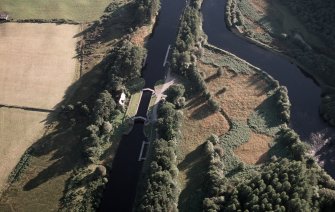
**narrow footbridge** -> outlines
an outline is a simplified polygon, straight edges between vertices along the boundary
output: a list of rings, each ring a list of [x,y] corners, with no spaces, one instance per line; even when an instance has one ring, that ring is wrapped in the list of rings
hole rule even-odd
[[[155,91],[153,89],[149,88],[144,88],[143,87],[142,92],[147,91],[149,91],[153,93],[154,95],[155,93]]]
[[[147,121],[147,118],[142,116],[137,116],[133,117],[134,122],[135,121],[138,120],[143,120],[144,122]]]

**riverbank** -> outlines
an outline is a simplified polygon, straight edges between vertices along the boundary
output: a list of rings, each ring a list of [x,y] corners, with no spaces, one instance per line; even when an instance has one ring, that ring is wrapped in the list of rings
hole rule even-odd
[[[316,81],[322,90],[322,99],[321,106],[320,115],[330,124],[334,126],[335,119],[332,108],[326,105],[330,100],[325,100],[324,96],[328,95],[332,96],[335,91],[335,87],[334,80],[331,75],[331,71],[335,66],[334,55],[329,53],[329,48],[324,40],[309,32],[296,16],[291,14],[288,8],[280,3],[276,2],[266,2],[261,0],[257,1],[255,0],[250,2],[242,1],[238,3],[234,0],[230,0],[226,6],[228,26],[232,32],[256,45],[276,53],[280,53],[289,60],[298,65],[305,72]],[[314,62],[305,62],[310,60]],[[258,15],[250,15],[256,13]],[[267,15],[271,12],[271,16]],[[279,23],[281,19],[283,23]]]

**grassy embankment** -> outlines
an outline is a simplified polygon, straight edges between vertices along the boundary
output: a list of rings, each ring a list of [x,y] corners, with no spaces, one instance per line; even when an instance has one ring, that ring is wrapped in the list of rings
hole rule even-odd
[[[335,17],[333,12],[335,5],[333,1],[321,1],[316,3],[313,1],[301,1],[299,0],[287,2],[256,0],[249,1],[243,0],[242,1],[230,0],[227,5],[227,23],[232,28],[237,28],[245,36],[264,47],[280,52],[288,56],[307,72],[315,78],[320,85],[323,94],[320,112],[323,118],[334,126],[335,120],[334,104],[335,98],[335,80],[333,71],[335,67],[335,56],[333,52],[334,41],[334,30],[331,26]]]
[[[156,146],[151,153],[153,156],[143,198],[140,199],[137,210],[142,211],[153,207],[171,210],[177,207],[181,211],[218,211],[227,210],[235,211],[239,209],[269,210],[273,209],[284,210],[319,209],[332,207],[333,202],[324,199],[333,199],[334,191],[334,182],[306,153],[306,147],[295,133],[287,127],[289,116],[290,106],[286,89],[281,87],[269,75],[224,51],[205,44],[201,36],[199,6],[202,1],[191,1],[183,16],[172,60],[172,70],[179,75],[181,79],[179,84],[184,86],[186,90],[185,95],[182,88],[175,88],[173,97],[167,99],[170,103],[165,103],[161,107],[164,112],[159,113],[158,135],[165,140],[155,140]],[[167,114],[173,114],[178,110],[183,119],[177,119],[177,124],[167,118]],[[283,177],[283,190],[277,178],[281,173]],[[160,145],[167,145],[173,143],[165,152]],[[321,188],[319,193],[311,195],[314,188]],[[309,177],[317,177],[319,181],[311,181]],[[269,177],[263,169],[274,174]],[[169,195],[179,193],[178,199]],[[181,104],[183,94],[186,98],[185,103]],[[176,176],[176,164],[179,172]],[[259,198],[250,199],[254,195]],[[282,199],[278,203],[279,194]],[[167,161],[167,157],[173,157]],[[308,173],[302,175],[296,173]],[[177,160],[173,159],[176,154]],[[251,179],[253,184],[249,183]]]
[[[64,99],[59,105],[65,105],[57,116],[55,114],[48,122],[51,127],[44,136],[35,143],[29,153],[30,165],[24,164],[19,164],[14,171],[26,169],[12,180],[15,181],[2,197],[0,207],[4,209],[41,211],[50,210],[70,210],[78,209],[91,210],[98,206],[103,186],[106,182],[106,174],[111,163],[124,129],[125,111],[115,104],[122,90],[129,97],[132,92],[136,93],[139,88],[135,88],[128,82],[139,81],[140,72],[145,51],[143,47],[146,38],[151,31],[152,23],[145,20],[153,20],[155,13],[149,18],[144,15],[144,19],[140,20],[134,19],[134,13],[139,6],[131,2],[118,1],[111,3],[99,21],[88,25],[80,35],[82,39],[78,44],[78,57],[81,63],[80,79],[71,85],[66,92]],[[119,70],[129,70],[123,73]],[[124,61],[131,62],[124,65]],[[116,56],[121,57],[117,61]]]

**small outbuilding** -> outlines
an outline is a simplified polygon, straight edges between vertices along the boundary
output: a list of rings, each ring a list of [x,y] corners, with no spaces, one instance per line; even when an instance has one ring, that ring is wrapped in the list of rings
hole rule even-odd
[[[6,13],[2,12],[0,12],[0,20],[6,20],[7,21],[9,17],[10,16]]]
[[[126,98],[126,97],[125,93],[122,93],[119,100],[119,104],[123,106],[124,106]]]

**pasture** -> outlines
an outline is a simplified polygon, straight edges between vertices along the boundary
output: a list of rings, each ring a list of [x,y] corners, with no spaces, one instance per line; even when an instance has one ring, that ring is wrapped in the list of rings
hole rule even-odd
[[[0,25],[0,82],[1,86],[0,97],[0,104],[22,106],[45,109],[52,109],[62,100],[67,88],[75,79],[75,71],[77,62],[75,49],[77,39],[73,37],[79,32],[79,27],[75,25],[37,24],[25,24],[7,23]]]
[[[53,110],[56,105],[61,102],[68,88],[74,80],[77,61],[75,58],[76,38],[73,37],[79,32],[79,27],[74,25],[38,24],[25,24],[8,23],[0,25],[0,82],[1,86],[0,97],[0,104],[19,107],[26,107],[47,110]],[[38,140],[42,136],[48,113],[3,107],[0,107],[0,129],[1,161],[7,161],[0,164],[0,191],[3,188],[10,173],[15,166],[26,149]]]
[[[27,111],[19,109],[9,109],[4,107],[0,109],[0,146],[1,144],[0,153],[1,157],[0,170],[0,191],[3,189],[9,175],[12,170],[16,165],[20,159],[21,155],[26,151],[26,149],[38,139],[39,139],[43,131],[44,127],[44,121],[47,117],[47,113],[35,112]]]
[[[10,17],[16,19],[43,19],[47,20],[56,19],[68,19],[73,20],[79,22],[90,22],[98,19],[102,16],[105,9],[112,1],[106,0],[56,0],[58,1],[50,0],[32,0],[28,1],[24,0],[0,0],[0,11],[4,11],[10,14]]]

